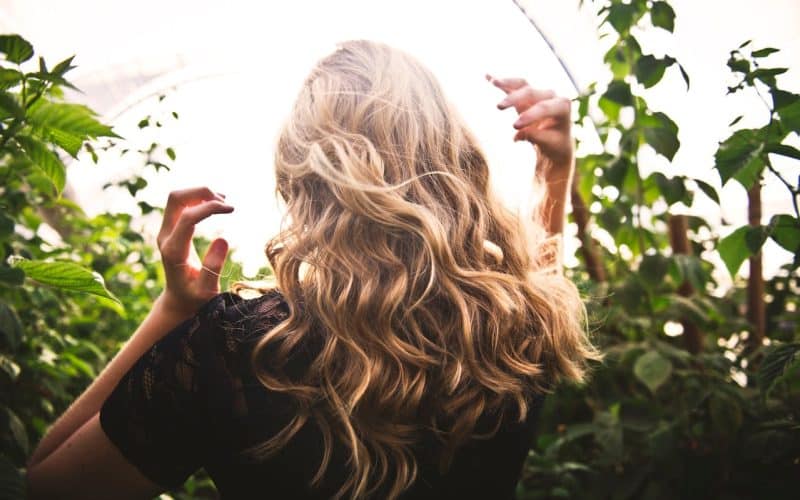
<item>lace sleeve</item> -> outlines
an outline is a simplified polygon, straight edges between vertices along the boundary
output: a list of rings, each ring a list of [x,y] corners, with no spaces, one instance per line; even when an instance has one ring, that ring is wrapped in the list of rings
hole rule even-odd
[[[217,296],[201,308],[197,314],[177,327],[145,353],[122,379],[102,407],[100,414],[101,425],[106,434],[126,458],[147,477],[159,485],[169,488],[180,486],[187,477],[203,465],[214,445],[214,429],[225,409],[230,407],[231,388],[230,375],[226,367],[226,349],[224,345],[229,336],[224,333],[236,319],[244,317],[238,307],[244,299],[226,292]]]

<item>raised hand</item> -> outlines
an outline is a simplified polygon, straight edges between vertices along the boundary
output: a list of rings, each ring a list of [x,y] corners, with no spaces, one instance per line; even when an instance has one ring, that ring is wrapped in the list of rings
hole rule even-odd
[[[206,187],[172,191],[168,199],[161,228],[157,240],[166,277],[166,288],[162,296],[168,308],[184,316],[189,316],[195,313],[199,307],[219,293],[219,278],[228,250],[228,244],[224,239],[218,238],[212,242],[201,262],[193,243],[194,228],[196,224],[214,214],[230,213],[235,209],[224,202],[224,195],[215,193]]]
[[[502,110],[512,107],[520,114],[513,127],[517,130],[513,140],[526,140],[534,144],[540,156],[540,163],[543,159],[549,168],[571,170],[574,149],[571,131],[570,100],[556,95],[552,90],[542,90],[531,87],[524,79],[518,78],[497,79],[487,74],[486,79],[506,93],[506,97],[497,106]]]

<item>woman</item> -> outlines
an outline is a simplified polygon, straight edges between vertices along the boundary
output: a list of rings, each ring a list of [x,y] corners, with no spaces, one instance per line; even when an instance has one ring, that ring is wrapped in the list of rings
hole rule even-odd
[[[584,335],[584,313],[576,288],[560,273],[543,236],[525,238],[522,225],[490,194],[487,163],[475,140],[445,98],[432,74],[407,54],[375,42],[345,42],[312,70],[279,137],[275,161],[278,190],[287,204],[287,225],[266,247],[278,287],[253,300],[219,292],[218,277],[228,250],[224,240],[215,240],[199,267],[191,243],[194,225],[209,216],[233,211],[222,196],[204,188],[173,192],[169,198],[158,240],[167,279],[166,288],[141,326],[104,372],[56,423],[33,454],[28,471],[30,498],[145,498],[182,483],[189,474],[204,466],[225,498],[397,498],[510,498],[530,443],[543,394],[561,380],[582,381],[587,359],[598,357]],[[573,164],[569,100],[530,87],[524,80],[487,78],[507,94],[498,107],[518,111],[515,139],[533,142],[539,155],[535,173],[547,185],[539,214],[540,231],[560,237]]]

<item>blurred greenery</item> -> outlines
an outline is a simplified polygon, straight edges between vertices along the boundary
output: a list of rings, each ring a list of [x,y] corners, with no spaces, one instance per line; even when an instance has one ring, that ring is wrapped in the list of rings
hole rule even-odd
[[[642,164],[652,151],[670,163],[680,147],[678,127],[665,110],[650,109],[643,93],[674,71],[690,86],[690,77],[675,58],[646,53],[634,35],[644,30],[673,30],[677,19],[668,1],[608,0],[598,3],[599,23],[613,31],[612,45],[604,57],[612,80],[594,84],[576,100],[577,126],[594,128],[605,150],[579,159],[572,201],[579,236],[581,265],[568,271],[587,298],[593,336],[607,354],[586,386],[560,386],[546,401],[539,432],[518,485],[518,498],[687,499],[796,498],[794,479],[800,476],[800,342],[798,314],[800,236],[799,185],[781,176],[772,164],[777,154],[798,163],[800,153],[788,140],[800,133],[800,96],[778,86],[776,77],[787,70],[767,65],[774,48],[755,48],[748,41],[731,51],[728,65],[736,82],[728,92],[752,92],[762,97],[768,119],[760,129],[736,129],[740,117],[732,116],[730,136],[719,144],[714,163],[722,185],[734,180],[749,191],[741,210],[749,210],[751,222],[722,236],[704,217],[677,215],[676,205],[690,205],[698,193],[719,204],[717,190],[708,183],[664,170],[644,176]],[[15,34],[0,37],[0,175],[0,498],[22,498],[24,462],[49,425],[93,379],[141,321],[164,283],[153,248],[132,226],[133,216],[109,212],[90,218],[64,192],[67,176],[66,159],[80,155],[139,154],[142,171],[105,187],[135,198],[148,182],[140,175],[145,169],[166,170],[177,155],[173,148],[158,144],[134,152],[88,108],[65,101],[62,89],[74,87],[65,77],[72,68],[72,57],[49,68],[42,57],[35,66],[33,46]],[[765,175],[777,178],[785,187],[794,210],[761,223],[759,185]],[[796,256],[769,280],[755,272],[745,279],[736,274],[744,261],[759,267],[762,246],[770,239]],[[180,489],[161,498],[215,498],[214,485],[202,470]],[[708,255],[717,251],[733,279],[733,286],[721,294]],[[223,271],[226,287],[241,275],[241,266],[231,261]],[[142,215],[161,210],[139,200]],[[139,122],[139,129],[152,126],[149,115]]]
[[[578,99],[577,127],[594,127],[605,151],[578,159],[578,179],[573,194],[573,219],[579,226],[581,267],[571,270],[573,279],[585,290],[595,338],[607,356],[585,387],[560,387],[547,399],[540,430],[518,486],[518,498],[695,499],[797,498],[795,478],[800,477],[800,341],[798,319],[800,216],[797,207],[800,186],[781,176],[772,164],[774,154],[800,160],[800,152],[786,141],[797,134],[800,97],[779,87],[775,77],[787,69],[769,67],[765,59],[778,49],[753,47],[749,41],[731,51],[728,66],[736,83],[728,92],[752,92],[762,97],[768,121],[759,129],[734,129],[740,118],[733,117],[731,136],[719,144],[714,163],[722,185],[735,180],[749,192],[741,207],[752,221],[723,237],[702,217],[677,215],[676,204],[690,205],[698,191],[718,205],[721,201],[714,187],[703,181],[669,173],[669,168],[644,176],[651,150],[671,163],[679,147],[678,128],[665,110],[651,109],[643,95],[670,72],[677,72],[689,88],[690,77],[675,58],[645,53],[635,35],[646,30],[674,31],[675,13],[666,1],[598,1],[600,29],[611,28],[612,44],[605,57],[612,81],[596,83]],[[756,271],[746,281],[736,274],[745,259],[760,266],[761,248],[770,239],[797,257],[767,281]],[[766,226],[761,224],[759,186],[766,175],[776,177],[786,188],[794,213],[775,215]],[[716,250],[734,281],[722,295],[707,255]],[[614,245],[600,245],[599,234]]]

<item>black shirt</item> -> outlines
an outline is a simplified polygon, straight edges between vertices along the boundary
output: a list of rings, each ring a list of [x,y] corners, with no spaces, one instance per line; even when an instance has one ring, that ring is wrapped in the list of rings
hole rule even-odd
[[[292,417],[293,405],[288,396],[266,389],[253,374],[250,356],[256,340],[288,316],[289,308],[279,291],[272,291],[258,298],[247,300],[230,293],[220,294],[207,303],[194,317],[182,323],[145,353],[122,379],[101,409],[100,422],[108,437],[128,460],[152,481],[167,488],[179,487],[195,470],[205,467],[224,499],[262,498],[293,499],[330,498],[337,492],[347,474],[347,453],[335,446],[332,459],[320,486],[313,489],[309,486],[322,458],[323,436],[311,420],[276,454],[265,460],[256,460],[242,452],[273,437]],[[450,469],[444,474],[439,472],[435,441],[424,437],[416,448],[419,471],[416,482],[401,497],[410,499],[483,498],[492,499],[513,498],[517,480],[532,439],[542,399],[536,399],[525,422],[504,424],[492,439],[471,440],[457,451]]]

